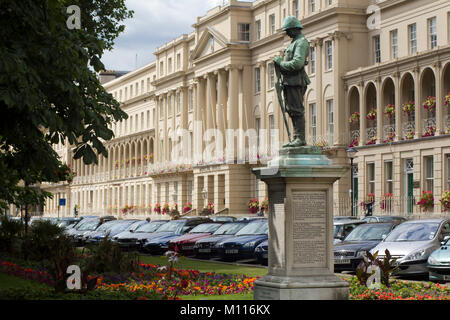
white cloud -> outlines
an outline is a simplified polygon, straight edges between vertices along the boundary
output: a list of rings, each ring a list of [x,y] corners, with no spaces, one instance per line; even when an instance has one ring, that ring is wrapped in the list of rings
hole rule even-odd
[[[132,19],[125,21],[126,29],[116,40],[114,48],[111,52],[106,52],[102,60],[108,70],[125,70],[129,71],[142,66],[154,60],[154,52],[156,48],[183,34],[190,34],[193,30],[192,26],[195,22],[197,17],[205,15],[208,10],[218,5],[222,5],[223,0],[126,0],[127,8],[134,11],[134,16]],[[136,53],[137,55],[137,65],[136,62]]]

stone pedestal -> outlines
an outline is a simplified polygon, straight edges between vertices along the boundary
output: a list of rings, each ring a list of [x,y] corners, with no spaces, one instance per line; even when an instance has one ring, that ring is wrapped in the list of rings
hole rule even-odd
[[[254,292],[254,300],[333,300],[348,299],[348,284],[333,274],[333,183],[340,178],[349,170],[349,166],[339,166],[335,165],[315,147],[304,147],[292,149],[281,149],[279,157],[270,162],[266,168],[254,169],[254,173],[268,185],[269,205],[269,245],[268,274],[255,281]]]

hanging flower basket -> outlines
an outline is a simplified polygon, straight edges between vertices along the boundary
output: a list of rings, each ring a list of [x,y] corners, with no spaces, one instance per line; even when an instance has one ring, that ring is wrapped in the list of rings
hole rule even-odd
[[[410,131],[406,133],[405,138],[406,139],[411,140],[409,139],[414,139],[415,133],[414,131]]]
[[[359,139],[357,138],[355,139],[351,142],[351,143],[348,148],[352,148],[359,145]]]
[[[209,202],[206,208],[209,212],[210,214],[214,214],[214,204],[213,202]]]
[[[422,195],[419,202],[417,202],[417,204],[419,207],[425,211],[431,210],[434,206],[434,197],[432,192],[430,191],[424,191],[422,194]]]
[[[389,143],[394,141],[396,134],[394,133],[390,133],[388,137],[382,142],[385,143]]]
[[[360,117],[360,113],[358,112],[354,112],[350,117],[349,121],[352,125],[353,124],[359,123]]]
[[[256,197],[248,202],[248,207],[250,211],[251,214],[254,214],[258,212],[259,208],[259,201]]]
[[[155,203],[155,206],[153,210],[155,213],[160,214],[161,212],[161,206],[158,202],[156,205]]]
[[[441,206],[442,211],[446,212],[450,211],[450,191],[445,191],[442,195],[440,200]]]
[[[376,139],[376,137],[372,137],[369,141],[367,141],[366,145],[372,145],[376,144],[377,137]]]
[[[391,104],[388,104],[385,109],[384,112],[384,114],[389,118],[387,119],[392,119],[395,115],[395,106]]]
[[[268,207],[269,203],[268,204],[268,200],[267,198],[263,200],[260,204],[260,208],[263,213],[266,213],[268,211]]]
[[[162,209],[162,214],[168,214],[170,212],[170,208],[168,203],[165,203]]]
[[[380,208],[384,211],[391,211],[392,207],[392,198],[393,194],[391,193],[386,193],[383,195],[383,199],[380,202]]]
[[[436,131],[436,127],[434,126],[428,126],[426,130],[422,137],[427,137],[434,136]]]
[[[406,103],[402,106],[402,109],[408,116],[409,117],[413,114],[415,113],[415,103],[414,101],[410,101]]]
[[[450,106],[450,91],[445,97],[445,104],[446,106]]]
[[[192,210],[192,204],[193,203],[190,202],[186,203],[186,204],[183,209],[183,214],[185,214],[190,211]]]
[[[434,112],[436,108],[436,98],[431,96],[430,96],[425,100],[424,104],[424,108],[428,111],[430,112]]]
[[[376,120],[377,114],[377,110],[376,108],[372,108],[371,112],[370,110],[366,117],[367,119],[372,121]]]

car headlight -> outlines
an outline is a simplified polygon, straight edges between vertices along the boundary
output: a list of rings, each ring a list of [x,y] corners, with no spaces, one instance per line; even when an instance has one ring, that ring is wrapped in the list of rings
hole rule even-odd
[[[428,264],[433,265],[438,265],[440,264],[433,256],[429,256],[428,260]]]
[[[254,247],[256,244],[256,242],[251,242],[244,244],[243,247],[250,248],[250,247]]]
[[[366,251],[358,251],[356,254],[357,259],[359,257],[360,257],[364,258],[366,255]]]
[[[404,261],[410,261],[423,260],[425,257],[427,253],[427,250],[423,249],[421,249],[413,252],[407,255],[404,259]]]

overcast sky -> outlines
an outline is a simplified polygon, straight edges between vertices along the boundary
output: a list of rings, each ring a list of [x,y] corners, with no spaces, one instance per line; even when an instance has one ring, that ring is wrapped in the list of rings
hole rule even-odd
[[[126,7],[134,11],[134,18],[125,21],[126,29],[116,40],[114,50],[110,52],[105,53],[102,60],[107,70],[130,71],[145,65],[154,60],[154,53],[156,48],[174,39],[183,34],[190,34],[193,30],[192,25],[195,23],[198,16],[204,16],[208,10],[223,3],[223,0],[126,0]],[[136,53],[137,55],[137,65],[136,62]]]

